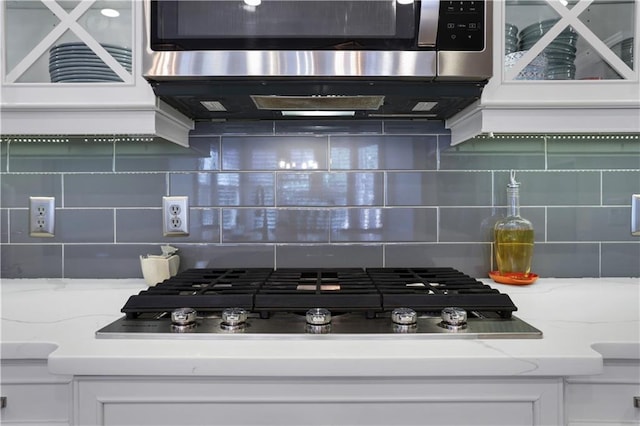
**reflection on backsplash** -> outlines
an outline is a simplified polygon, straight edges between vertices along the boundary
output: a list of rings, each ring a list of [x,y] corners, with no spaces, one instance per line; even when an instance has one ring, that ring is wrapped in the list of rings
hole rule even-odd
[[[442,123],[429,121],[349,122],[287,121],[283,122],[202,123],[192,132],[190,149],[162,142],[107,140],[90,144],[72,139],[56,144],[25,140],[0,140],[1,201],[0,212],[1,277],[141,277],[138,255],[156,251],[159,244],[169,243],[181,249],[182,267],[227,267],[452,266],[476,277],[486,277],[492,263],[492,226],[505,212],[505,187],[510,169],[518,169],[523,215],[533,221],[536,242],[533,269],[542,276],[570,277],[593,276],[640,276],[640,239],[630,236],[630,201],[632,193],[640,193],[640,135],[508,135],[480,137],[451,148],[449,134]],[[56,196],[56,236],[46,240],[28,236],[28,196]],[[190,203],[190,236],[162,237],[161,200],[163,195],[187,195]]]

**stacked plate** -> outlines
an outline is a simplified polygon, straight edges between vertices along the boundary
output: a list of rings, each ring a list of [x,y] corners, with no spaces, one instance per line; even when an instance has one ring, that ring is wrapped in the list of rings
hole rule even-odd
[[[52,82],[119,82],[123,80],[101,59],[87,46],[83,42],[60,43],[50,49],[49,64],[49,73]],[[131,72],[131,49],[119,46],[106,44],[102,44],[106,51],[118,61],[127,71]]]
[[[634,38],[632,37],[623,40],[619,43],[614,46],[614,52],[618,54],[622,60],[628,66],[633,69],[634,50]]]
[[[505,23],[505,55],[518,51],[518,27],[512,24]]]
[[[523,68],[515,78],[515,80],[543,80],[545,77],[545,73],[547,66],[547,58],[542,54],[540,54]],[[528,51],[517,51],[506,55],[504,61],[505,70],[511,69]]]
[[[578,35],[573,28],[567,27],[542,51],[547,59],[547,67],[545,73],[545,79],[575,79],[575,67],[576,47]],[[528,50],[545,34],[558,22],[558,18],[535,23],[525,28],[519,33],[521,50]]]

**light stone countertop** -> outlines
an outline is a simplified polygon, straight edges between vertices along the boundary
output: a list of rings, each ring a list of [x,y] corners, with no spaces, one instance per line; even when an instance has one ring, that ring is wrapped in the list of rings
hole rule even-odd
[[[350,339],[332,339],[327,336],[219,338],[191,340],[177,339],[96,339],[94,332],[122,316],[120,310],[127,298],[146,287],[143,280],[51,279],[4,279],[1,283],[1,354],[3,359],[48,359],[49,370],[54,374],[79,375],[264,376],[326,377],[331,376],[420,377],[437,376],[565,376],[598,374],[602,369],[603,358],[640,359],[640,280],[636,278],[540,279],[531,286],[509,286],[482,280],[511,297],[519,310],[514,314],[544,332],[543,339],[505,339],[469,340],[365,337]]]

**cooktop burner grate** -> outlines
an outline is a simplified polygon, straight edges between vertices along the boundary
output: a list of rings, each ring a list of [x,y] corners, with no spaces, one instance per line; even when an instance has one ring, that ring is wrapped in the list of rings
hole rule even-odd
[[[405,307],[424,312],[435,312],[454,305],[469,311],[489,311],[507,319],[517,309],[509,297],[481,282],[452,268],[433,268],[334,268],[330,269],[288,268],[275,270],[266,268],[226,269],[189,269],[129,298],[122,310],[130,319],[147,312],[162,313],[185,307],[193,308],[200,312],[216,312],[226,308],[239,307],[266,317],[273,312],[303,312],[311,308],[323,307],[335,313],[364,311],[370,316],[400,307]]]

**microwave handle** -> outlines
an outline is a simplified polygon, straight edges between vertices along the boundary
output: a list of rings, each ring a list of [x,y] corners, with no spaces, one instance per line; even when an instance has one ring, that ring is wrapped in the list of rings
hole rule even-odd
[[[438,28],[440,1],[438,0],[422,0],[420,3],[420,12],[418,34],[418,47],[435,47]]]

